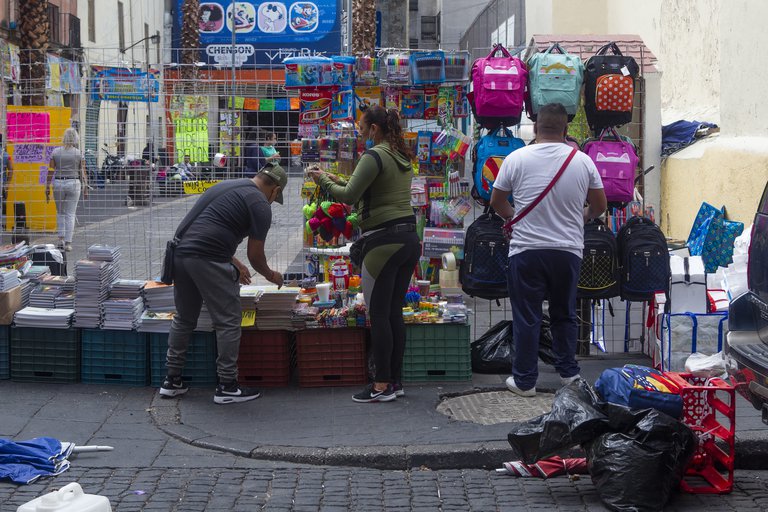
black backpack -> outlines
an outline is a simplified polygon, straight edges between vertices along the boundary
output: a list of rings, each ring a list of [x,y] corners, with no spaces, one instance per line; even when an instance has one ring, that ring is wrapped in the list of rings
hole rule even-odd
[[[617,126],[629,123],[632,119],[634,94],[634,83],[639,73],[639,66],[633,57],[623,55],[616,43],[612,42],[601,47],[596,54],[588,59],[585,65],[585,87],[584,91],[585,101],[585,112],[588,124],[595,134],[599,133],[601,129],[610,126]]]
[[[608,299],[619,295],[617,244],[615,236],[602,221],[596,219],[587,223],[584,228],[584,247],[579,279],[577,286],[577,298],[584,299]]]
[[[508,297],[507,284],[507,265],[509,244],[502,232],[504,220],[487,207],[483,214],[478,217],[466,230],[464,257],[460,266],[460,279],[463,291],[470,296],[491,300],[504,298]]]
[[[647,301],[651,300],[655,292],[669,293],[671,275],[669,254],[666,239],[659,227],[647,217],[631,217],[620,229],[617,236],[617,241],[619,260],[621,266],[620,293],[621,299],[632,301]]]

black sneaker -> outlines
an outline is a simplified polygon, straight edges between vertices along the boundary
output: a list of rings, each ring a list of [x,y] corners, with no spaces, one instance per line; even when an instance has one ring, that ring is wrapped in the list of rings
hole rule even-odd
[[[405,395],[404,389],[402,383],[398,382],[395,383],[391,385],[394,391],[396,397],[401,398],[399,397],[404,397]]]
[[[395,400],[396,396],[391,384],[388,384],[386,389],[383,391],[375,391],[373,384],[369,384],[363,391],[357,394],[352,397],[353,401],[361,403],[385,402]]]
[[[250,401],[258,398],[262,395],[259,389],[239,386],[239,384],[235,381],[230,383],[218,385],[216,391],[214,398],[214,402],[218,404],[223,404]]]
[[[173,397],[182,395],[188,392],[189,387],[185,384],[180,376],[166,376],[159,390],[159,394],[163,397]]]

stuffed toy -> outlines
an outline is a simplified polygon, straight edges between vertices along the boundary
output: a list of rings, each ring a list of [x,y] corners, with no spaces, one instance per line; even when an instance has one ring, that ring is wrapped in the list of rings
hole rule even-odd
[[[343,236],[348,239],[352,237],[355,229],[359,227],[359,221],[356,213],[351,213],[351,208],[347,205],[341,203],[328,201],[323,201],[318,204],[312,203],[304,206],[303,211],[304,216],[307,221],[305,227],[307,231],[320,236],[324,241],[329,242],[336,237]]]

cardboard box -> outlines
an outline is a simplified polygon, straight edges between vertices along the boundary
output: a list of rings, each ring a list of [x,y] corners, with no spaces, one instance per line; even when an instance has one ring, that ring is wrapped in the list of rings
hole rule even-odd
[[[22,307],[22,299],[21,286],[17,286],[5,292],[0,292],[0,325],[10,325],[13,320],[15,312],[19,311]]]
[[[700,256],[683,257],[674,255],[670,257],[671,274],[670,309],[671,313],[691,313],[702,314],[707,313],[708,309],[707,287],[704,263]]]

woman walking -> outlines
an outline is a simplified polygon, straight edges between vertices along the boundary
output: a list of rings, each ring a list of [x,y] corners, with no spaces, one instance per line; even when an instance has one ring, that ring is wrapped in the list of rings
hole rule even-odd
[[[79,149],[79,136],[75,128],[67,128],[63,137],[63,147],[56,148],[52,153],[46,180],[45,192],[46,202],[50,202],[51,190],[52,189],[57,211],[57,222],[59,238],[58,248],[68,251],[72,250],[72,241],[77,207],[82,189],[84,198],[88,196],[88,189],[85,171],[85,161]]]
[[[347,204],[356,204],[365,241],[361,269],[363,290],[371,322],[371,343],[375,368],[374,382],[353,397],[353,401],[365,403],[390,401],[405,394],[401,384],[403,358],[405,347],[405,326],[402,314],[404,299],[413,272],[421,252],[421,244],[416,231],[415,218],[410,202],[410,190],[413,173],[411,163],[411,152],[404,141],[397,111],[376,106],[366,109],[360,121],[360,132],[371,149],[364,154],[346,183],[338,176],[315,169],[309,171],[310,176],[326,191],[337,200]]]

